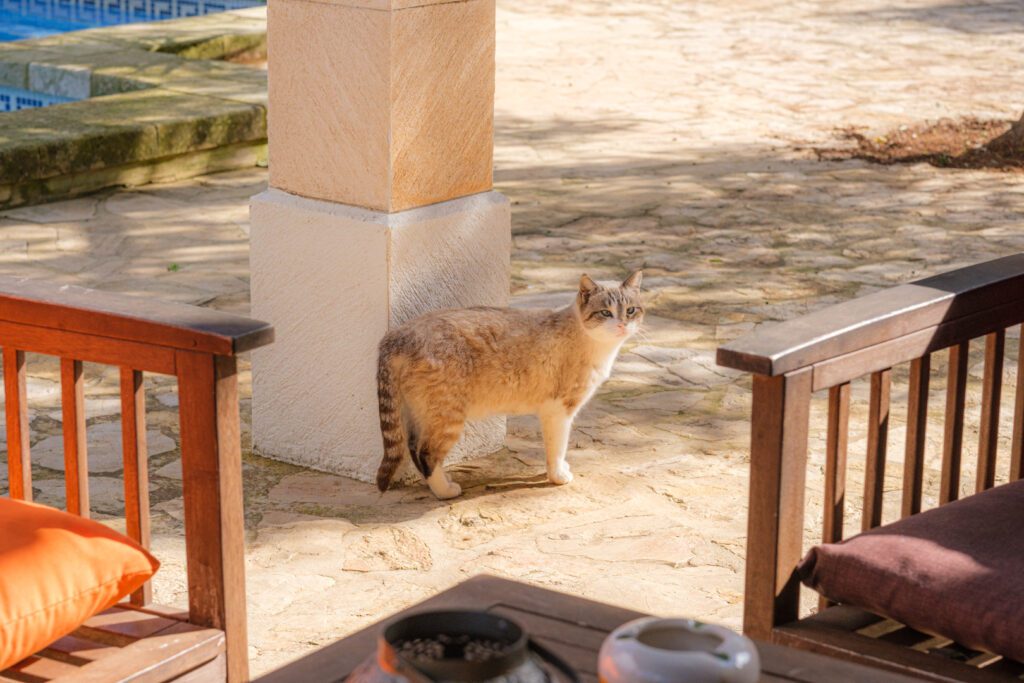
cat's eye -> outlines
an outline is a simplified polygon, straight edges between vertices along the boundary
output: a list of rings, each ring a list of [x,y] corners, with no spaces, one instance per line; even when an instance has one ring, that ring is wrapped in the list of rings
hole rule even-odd
[[[600,311],[599,312],[600,315],[605,318],[609,318],[613,317],[612,311],[605,309]]]
[[[638,312],[636,307],[629,307],[626,312],[627,316],[631,317],[635,315]]]

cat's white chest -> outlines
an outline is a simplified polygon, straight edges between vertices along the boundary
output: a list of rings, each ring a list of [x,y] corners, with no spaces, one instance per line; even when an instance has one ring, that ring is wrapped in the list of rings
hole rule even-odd
[[[609,378],[618,353],[621,347],[621,343],[607,348],[603,348],[598,350],[594,357],[590,375],[590,381],[591,389],[594,389]]]
[[[611,376],[611,368],[615,363],[615,358],[618,354],[618,349],[622,348],[622,342],[605,349],[599,349],[594,356],[594,367],[591,373],[591,378],[597,380],[598,385]]]

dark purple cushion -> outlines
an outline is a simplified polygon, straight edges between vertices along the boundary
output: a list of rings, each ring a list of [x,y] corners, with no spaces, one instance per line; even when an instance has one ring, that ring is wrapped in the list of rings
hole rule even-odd
[[[797,568],[804,583],[835,602],[857,606],[925,632],[950,638],[966,646],[1024,661],[1024,479],[874,529],[836,544],[823,544],[812,549]]]

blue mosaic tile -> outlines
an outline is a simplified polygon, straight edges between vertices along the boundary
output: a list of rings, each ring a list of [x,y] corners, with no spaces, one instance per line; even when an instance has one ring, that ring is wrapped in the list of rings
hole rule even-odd
[[[264,0],[0,0],[0,41],[16,40],[87,28],[125,23],[146,22],[208,14],[266,4]]]
[[[0,113],[10,112],[19,110],[46,106],[74,101],[70,98],[47,95],[4,86],[0,86]]]

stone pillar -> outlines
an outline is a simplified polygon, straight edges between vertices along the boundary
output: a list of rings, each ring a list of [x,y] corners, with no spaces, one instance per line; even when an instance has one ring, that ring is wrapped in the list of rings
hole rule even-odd
[[[276,325],[277,342],[253,353],[253,427],[255,448],[266,456],[371,481],[382,453],[376,398],[376,345],[389,328],[432,308],[507,304],[509,284],[510,217],[508,201],[492,189],[494,58],[494,0],[332,0],[272,0],[268,12],[270,189],[254,198],[251,207],[251,278],[253,315]],[[505,420],[495,419],[469,426],[452,459],[494,451],[504,443]]]

